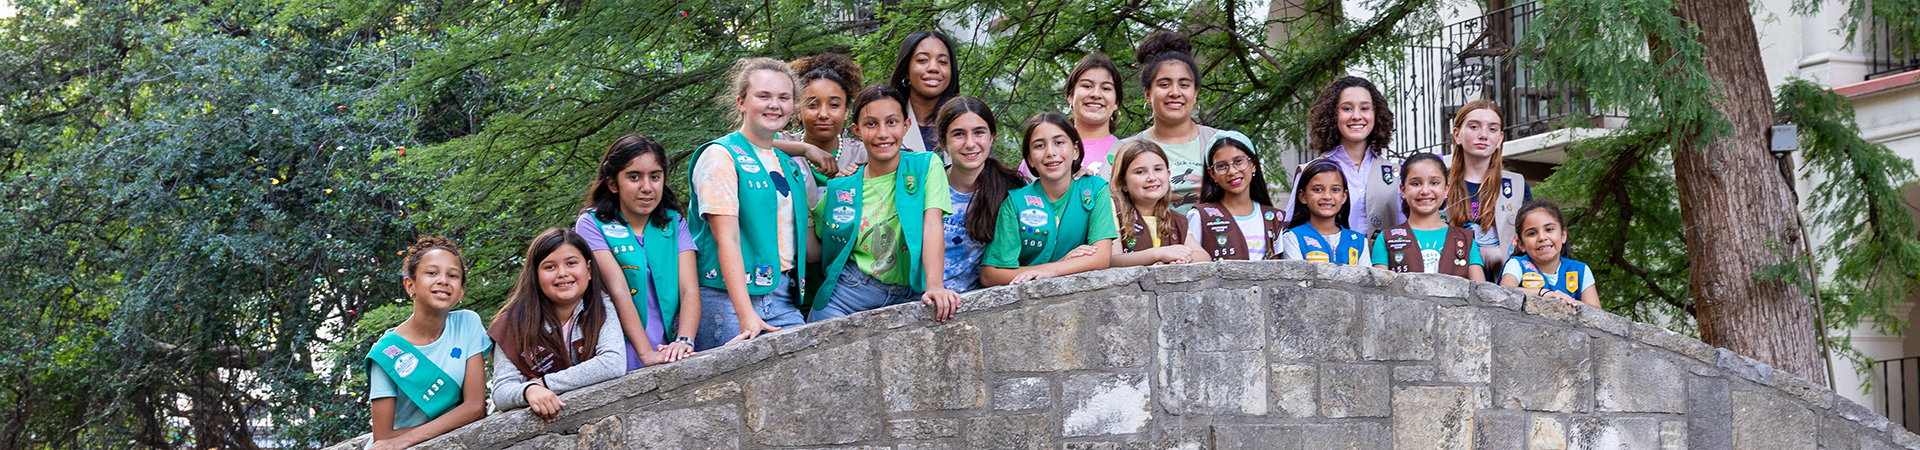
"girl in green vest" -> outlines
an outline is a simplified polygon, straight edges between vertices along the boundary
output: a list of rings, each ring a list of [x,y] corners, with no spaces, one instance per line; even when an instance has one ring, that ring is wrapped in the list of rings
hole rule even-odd
[[[1112,242],[1117,236],[1111,196],[1105,180],[1098,177],[1073,178],[1079,170],[1083,154],[1080,141],[1070,120],[1058,113],[1046,112],[1025,121],[1021,143],[1025,161],[1037,176],[1033,183],[1009,193],[1006,204],[999,211],[994,240],[988,244],[982,270],[983,283],[990,287],[1109,268]]]
[[[625,339],[628,370],[682,359],[693,355],[692,340],[699,324],[700,306],[694,272],[696,247],[681,215],[678,197],[665,185],[667,156],[663,147],[647,136],[629,133],[617,139],[600,159],[599,177],[587,196],[585,205],[573,229],[586,240],[614,306]]]
[[[1487,274],[1499,274],[1517,238],[1515,217],[1524,202],[1532,199],[1524,177],[1517,173],[1504,170],[1502,158],[1504,133],[1497,105],[1491,101],[1482,99],[1465,104],[1455,115],[1452,130],[1453,149],[1449,177],[1450,188],[1447,215],[1451,226],[1466,228],[1474,233],[1475,244],[1480,247]]]
[[[470,310],[452,310],[464,297],[466,269],[459,249],[447,237],[421,236],[405,253],[403,287],[412,301],[413,313],[403,323],[387,331],[372,347],[366,358],[373,364],[368,376],[372,423],[371,449],[403,449],[481,419],[486,415],[485,355],[493,347],[479,316]]]
[[[1476,281],[1485,281],[1478,245],[1472,245],[1472,233],[1463,228],[1450,226],[1441,210],[1446,201],[1448,193],[1447,171],[1439,157],[1430,153],[1417,153],[1401,163],[1400,170],[1403,177],[1400,187],[1401,208],[1408,219],[1404,222],[1384,230],[1373,240],[1371,254],[1373,267],[1404,273],[1437,273],[1453,275]]]
[[[1121,246],[1112,256],[1111,265],[1117,267],[1159,264],[1183,264],[1193,261],[1198,254],[1185,245],[1186,221],[1174,214],[1170,208],[1169,173],[1165,155],[1156,143],[1146,140],[1134,140],[1120,145],[1117,153],[1117,171],[1112,175],[1111,194],[1115,199],[1116,217],[1118,228],[1127,232],[1121,239]]]
[[[549,228],[533,238],[523,258],[524,265],[509,296],[487,331],[501,347],[494,359],[494,374],[490,382],[494,408],[502,411],[526,406],[535,415],[551,422],[565,405],[557,395],[576,389],[616,378],[625,373],[625,353],[619,320],[609,317],[615,309],[594,269],[589,244],[570,228]]]
[[[918,299],[935,309],[935,320],[945,321],[958,305],[959,295],[942,284],[944,245],[940,222],[951,206],[944,168],[932,152],[902,152],[902,137],[910,132],[900,92],[886,85],[875,85],[858,93],[852,110],[856,132],[864,143],[868,164],[853,174],[829,181],[822,203],[814,210],[816,237],[822,245],[826,276],[814,300],[810,321],[819,321]]]
[[[981,263],[988,242],[994,241],[999,211],[1009,192],[1027,185],[1020,175],[993,156],[993,145],[996,141],[998,123],[993,112],[985,103],[975,97],[961,96],[950,100],[941,107],[936,122],[941,134],[940,148],[949,155],[951,162],[946,171],[954,211],[943,220],[946,250],[943,282],[958,293],[981,289]]]
[[[783,62],[766,58],[748,58],[737,63],[731,75],[730,92],[740,129],[702,145],[694,154],[689,183],[693,190],[689,207],[689,228],[699,249],[696,260],[702,312],[694,345],[696,352],[717,347],[732,340],[747,339],[805,321],[797,303],[805,274],[809,223],[804,191],[796,194],[808,173],[772,148],[778,132],[790,122],[794,105],[794,76]]]
[[[1202,184],[1200,202],[1187,212],[1187,244],[1194,252],[1206,255],[1212,260],[1266,260],[1279,259],[1280,249],[1277,242],[1281,233],[1285,231],[1286,217],[1272,203],[1258,156],[1241,137],[1217,140],[1208,151],[1206,168],[1208,175]]]

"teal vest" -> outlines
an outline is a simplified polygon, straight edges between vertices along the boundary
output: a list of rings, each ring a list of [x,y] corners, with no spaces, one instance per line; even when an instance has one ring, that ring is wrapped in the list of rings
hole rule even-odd
[[[773,179],[754,153],[751,144],[742,133],[737,131],[703,145],[700,151],[714,145],[727,150],[735,165],[738,182],[740,245],[749,295],[765,295],[772,292],[776,277],[781,276],[778,230],[776,182],[784,183],[789,190],[804,186],[804,173],[787,157],[775,157],[781,166],[782,180]],[[687,222],[699,248],[708,250],[697,252],[699,284],[704,287],[726,290],[724,279],[720,273],[717,248],[711,227],[699,213],[701,202],[697,188],[693,189],[689,209],[694,217]],[[804,192],[794,192],[793,211],[795,234],[793,238],[796,259],[806,255],[808,210]],[[804,261],[796,261],[795,268],[797,282],[805,284],[806,274]],[[701,181],[691,179],[693,170],[699,159],[697,154],[689,164],[690,185],[697,185]],[[795,288],[805,291],[803,284]]]
[[[823,256],[832,255],[831,263],[823,267],[826,276],[812,302],[812,310],[824,308],[830,301],[840,275],[851,255],[857,239],[861,221],[865,165],[852,175],[833,179],[828,182],[823,206],[825,227],[822,231]],[[927,152],[903,152],[900,156],[899,166],[892,175],[894,179],[894,202],[904,242],[908,250],[910,285],[915,292],[924,291],[924,274],[921,262],[922,231],[925,207],[925,185],[927,181],[927,169],[934,154]]]
[[[681,217],[677,212],[660,210],[654,214],[665,214],[669,220],[665,229],[644,223],[643,234],[644,246],[639,246],[630,228],[625,224],[600,222],[597,217],[589,214],[599,228],[625,277],[633,304],[639,313],[643,328],[648,308],[645,303],[647,296],[639,295],[638,289],[651,279],[651,290],[659,305],[666,336],[672,337],[674,321],[680,305],[678,245],[674,234]]]
[[[1069,190],[1059,201],[1076,203],[1065,207],[1061,217],[1052,217],[1052,203],[1038,181],[1010,192],[1000,214],[1014,214],[1019,224],[1019,236],[1021,244],[1020,266],[1025,267],[1058,261],[1078,246],[1087,244],[1088,227],[1095,193],[1108,189],[1106,181],[1098,177],[1089,176],[1074,180]]]
[[[460,380],[456,380],[420,352],[418,348],[396,333],[389,331],[376,342],[367,357],[373,364],[379,366],[398,387],[403,396],[421,409],[431,419],[439,417],[459,404],[462,398]]]
[[[1296,238],[1296,243],[1302,255],[1291,255],[1298,259],[1310,261],[1328,262],[1338,265],[1354,265],[1365,245],[1364,238],[1359,232],[1340,227],[1340,240],[1337,244],[1324,242],[1324,237],[1310,223],[1306,223],[1289,230]]]
[[[1532,263],[1527,255],[1521,254],[1508,261],[1509,265],[1516,262],[1520,264],[1521,274],[1519,281],[1519,286],[1528,289],[1539,289],[1543,287],[1568,294],[1572,298],[1578,300],[1584,290],[1581,285],[1580,274],[1586,271],[1587,266],[1583,263],[1562,257],[1558,269],[1559,273],[1550,279],[1538,267]],[[1547,282],[1551,280],[1558,283],[1551,285]]]

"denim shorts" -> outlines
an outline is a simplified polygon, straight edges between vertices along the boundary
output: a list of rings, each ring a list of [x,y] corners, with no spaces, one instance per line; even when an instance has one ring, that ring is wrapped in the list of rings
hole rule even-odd
[[[739,320],[730,296],[725,290],[701,286],[699,290],[702,311],[699,329],[696,335],[694,345],[696,351],[704,351],[721,346],[741,333]],[[787,271],[777,277],[772,291],[764,295],[749,295],[750,302],[761,319],[772,326],[785,327],[805,324],[804,317],[796,305],[792,287],[796,285],[793,271]]]
[[[854,263],[849,261],[841,272],[832,296],[827,305],[813,312],[808,318],[809,323],[848,315],[859,312],[918,300],[922,293],[912,291],[911,286],[893,285],[881,282],[862,270]]]

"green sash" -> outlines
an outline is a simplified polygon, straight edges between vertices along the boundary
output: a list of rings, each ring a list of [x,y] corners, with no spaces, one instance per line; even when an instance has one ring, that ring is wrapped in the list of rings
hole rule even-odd
[[[1038,265],[1058,261],[1074,248],[1085,244],[1095,193],[1108,189],[1104,179],[1090,176],[1074,180],[1069,190],[1059,201],[1074,201],[1082,207],[1067,206],[1059,218],[1052,217],[1052,203],[1038,181],[1010,192],[1007,199],[1014,207],[1011,212],[1017,214],[1022,248],[1019,260],[1022,267]]]
[[[454,379],[420,352],[418,348],[396,333],[388,332],[376,343],[367,357],[371,362],[383,369],[409,401],[413,402],[431,419],[439,417],[460,403],[462,395],[460,381]],[[450,393],[441,391],[450,387]]]
[[[825,227],[822,232],[825,255],[833,255],[832,263],[824,267],[826,276],[812,302],[812,310],[819,310],[829,303],[838,279],[854,248],[864,207],[862,198],[866,167],[862,166],[855,174],[829,180],[823,206]],[[924,274],[920,256],[925,203],[926,172],[933,154],[926,152],[903,152],[894,174],[895,209],[910,259],[909,266],[910,285],[914,291],[924,291]]]
[[[617,223],[601,223],[596,216],[589,214],[601,231],[624,275],[630,290],[630,297],[641,317],[643,328],[648,308],[645,303],[647,297],[639,295],[638,288],[650,279],[653,295],[658,304],[667,336],[671,337],[674,329],[674,322],[680,303],[678,246],[674,235],[675,225],[681,218],[677,212],[660,210],[654,214],[665,214],[669,220],[665,228],[644,224],[643,238],[645,246],[639,246],[628,226]]]
[[[749,295],[765,295],[771,292],[781,271],[778,232],[776,182],[753,152],[751,144],[743,134],[737,131],[702,145],[702,151],[711,145],[727,150],[734,163],[738,180],[737,196],[739,201],[739,241]],[[808,207],[804,192],[793,192],[792,189],[803,189],[805,176],[789,157],[774,157],[779,162],[784,184],[794,198],[793,205],[796,257],[805,257],[807,241]],[[724,280],[719,272],[718,251],[702,251],[697,253],[699,285],[710,288],[726,289]],[[699,248],[717,249],[711,228],[699,214],[701,202],[697,189],[693,189],[689,209],[695,216],[687,222]],[[796,278],[801,285],[795,287],[796,292],[804,292],[807,265],[800,261],[795,266]],[[689,163],[689,177],[700,159],[697,152]],[[690,180],[690,184],[698,185],[701,180]]]

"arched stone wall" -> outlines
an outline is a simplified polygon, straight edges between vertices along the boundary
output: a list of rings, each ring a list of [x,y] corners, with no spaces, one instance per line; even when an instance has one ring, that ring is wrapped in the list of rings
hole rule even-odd
[[[522,409],[494,415],[418,447],[433,449],[695,449],[699,448],[984,449],[1849,449],[1920,448],[1920,437],[1825,389],[1732,353],[1654,326],[1458,278],[1296,262],[1227,262],[1109,270],[969,293],[960,314],[947,323],[932,322],[928,308],[913,303],[793,328],[566,394],[567,410],[553,423],[541,422]],[[334,448],[359,448],[359,438]]]

